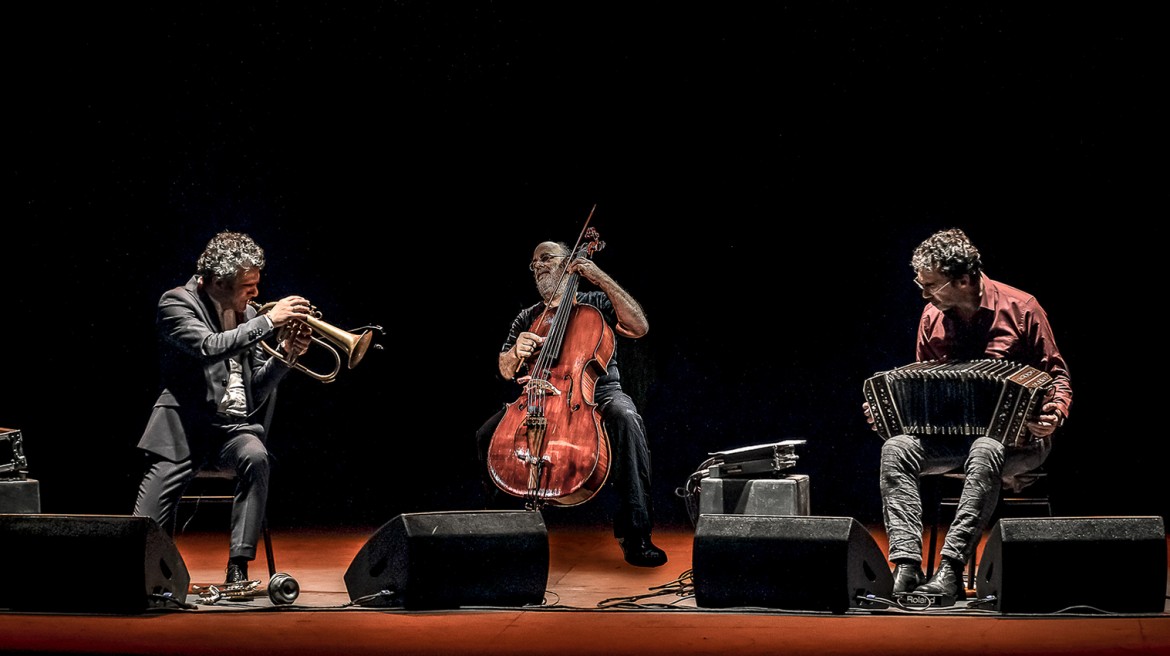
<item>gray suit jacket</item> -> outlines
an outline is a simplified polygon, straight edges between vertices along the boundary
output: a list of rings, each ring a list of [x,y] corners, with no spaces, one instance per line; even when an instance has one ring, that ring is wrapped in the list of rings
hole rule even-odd
[[[204,449],[220,398],[226,391],[229,371],[228,358],[243,353],[243,377],[249,412],[247,422],[256,424],[262,437],[270,424],[278,384],[291,368],[270,355],[257,344],[274,332],[269,320],[249,307],[242,322],[233,330],[223,331],[210,299],[198,289],[198,276],[193,276],[186,285],[166,291],[159,301],[156,320],[159,340],[160,373],[163,388],[154,406],[138,447],[173,461],[183,460]]]

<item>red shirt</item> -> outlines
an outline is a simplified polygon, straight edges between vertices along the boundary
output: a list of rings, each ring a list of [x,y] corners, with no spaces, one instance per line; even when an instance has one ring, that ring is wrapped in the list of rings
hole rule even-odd
[[[1033,295],[981,275],[983,293],[979,308],[969,322],[962,320],[953,309],[944,313],[928,303],[923,310],[916,349],[917,361],[943,360],[1006,359],[1034,367],[1053,376],[1054,402],[1058,404],[1064,417],[1068,416],[1072,398],[1071,381],[1067,366],[1058,349],[1045,312]]]

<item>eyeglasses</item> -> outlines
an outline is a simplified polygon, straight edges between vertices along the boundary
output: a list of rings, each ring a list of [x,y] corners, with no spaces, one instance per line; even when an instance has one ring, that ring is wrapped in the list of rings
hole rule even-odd
[[[554,259],[567,257],[564,255],[560,255],[549,253],[544,253],[537,260],[533,260],[528,267],[530,271],[535,271],[535,267],[538,262],[542,264],[547,264]]]
[[[935,296],[940,291],[953,281],[949,279],[944,283],[936,287],[936,283],[929,283],[925,285],[916,278],[912,280],[918,288],[931,296]]]

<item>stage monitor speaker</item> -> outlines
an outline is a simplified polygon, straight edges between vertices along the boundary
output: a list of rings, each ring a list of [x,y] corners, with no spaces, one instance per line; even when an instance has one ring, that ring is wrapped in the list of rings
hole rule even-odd
[[[408,609],[446,609],[467,606],[519,606],[543,603],[549,572],[549,549],[547,531],[542,515],[536,511],[489,510],[485,511],[451,511],[401,514],[388,521],[370,537],[347,569],[344,579],[351,601],[358,605],[375,606],[398,606]]]
[[[887,607],[881,600],[892,597],[893,577],[884,555],[870,533],[852,517],[783,516],[724,514],[701,514],[697,522],[692,554],[692,567],[696,604],[701,607],[720,608],[743,606],[842,613],[851,608]]]
[[[1165,610],[1167,586],[1167,541],[1162,517],[1074,517],[1002,518],[992,528],[980,559],[975,586],[978,600],[994,598],[994,607],[1002,613],[1049,613],[1080,608],[1116,613],[1161,613]]]
[[[176,608],[185,606],[190,582],[188,570],[171,538],[151,518],[130,516],[27,514],[1,514],[0,524],[0,607],[14,610],[109,613],[133,613],[155,608]]]

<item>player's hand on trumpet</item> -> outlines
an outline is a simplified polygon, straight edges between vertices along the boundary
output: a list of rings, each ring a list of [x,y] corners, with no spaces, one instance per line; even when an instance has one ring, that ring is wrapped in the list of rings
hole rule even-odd
[[[295,357],[302,355],[307,351],[312,342],[312,329],[306,324],[302,322],[292,322],[279,329],[278,336],[280,343],[280,347],[285,353]]]
[[[277,336],[281,350],[290,357],[290,364],[300,355],[307,351],[311,343],[312,328],[304,321],[314,315],[314,308],[308,300],[298,295],[289,295],[271,304],[265,311],[267,315],[272,321],[278,332]]]
[[[301,323],[306,319],[312,316],[314,311],[310,302],[304,297],[297,295],[289,295],[273,303],[266,311],[267,316],[271,319],[275,327],[282,328],[291,323]]]

